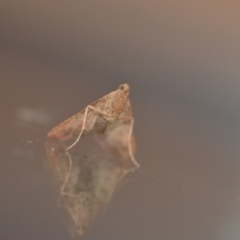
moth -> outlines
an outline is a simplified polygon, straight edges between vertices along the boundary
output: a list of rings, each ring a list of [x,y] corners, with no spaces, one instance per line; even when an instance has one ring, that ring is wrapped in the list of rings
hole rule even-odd
[[[129,96],[130,88],[128,84],[121,84],[118,89],[101,98],[89,105],[81,111],[52,129],[47,136],[46,147],[46,151],[60,186],[61,194],[73,222],[79,235],[83,234],[87,228],[89,223],[101,209],[110,199],[117,185],[127,173],[141,167],[134,158],[135,144],[135,140],[133,134],[133,129],[134,121]],[[71,151],[78,151],[77,154],[71,153]]]

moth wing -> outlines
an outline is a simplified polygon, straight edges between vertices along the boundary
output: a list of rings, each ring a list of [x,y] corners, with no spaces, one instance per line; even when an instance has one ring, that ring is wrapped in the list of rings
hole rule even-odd
[[[98,113],[90,108],[86,107],[81,111],[68,119],[61,123],[50,131],[47,136],[49,138],[55,138],[59,140],[67,140],[73,137],[78,135],[83,127],[89,132],[93,130],[95,123],[98,117],[100,117],[99,113]],[[104,105],[105,99],[109,96],[107,95],[99,99],[91,104],[90,106],[100,110],[104,109]],[[83,126],[84,119],[86,116],[85,126]],[[87,108],[89,110],[86,112]]]
[[[123,109],[120,114],[118,118],[119,119],[121,119],[125,121],[132,121],[133,119],[132,113],[132,109],[131,104],[129,99],[127,99],[127,100],[123,108]]]
[[[132,163],[138,166],[138,164],[134,162],[137,160],[132,160],[135,149],[135,139],[132,133],[133,123],[134,123],[132,115],[132,111],[130,101],[128,100],[125,105],[122,111],[117,120],[108,126],[103,135],[98,135],[96,136],[99,143],[103,149],[115,158],[118,158],[120,162],[122,162],[123,167],[128,169],[132,167]]]

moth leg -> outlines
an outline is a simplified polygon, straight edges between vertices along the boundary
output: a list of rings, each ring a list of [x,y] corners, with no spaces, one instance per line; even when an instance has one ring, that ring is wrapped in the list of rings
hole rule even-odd
[[[106,117],[109,116],[104,112],[102,111],[97,108],[94,107],[90,105],[89,104],[86,108],[84,115],[82,127],[80,132],[76,140],[67,148],[66,149],[67,151],[73,147],[79,140],[81,137],[84,130],[88,130],[85,128],[87,116],[89,110],[91,110],[98,114],[99,114]],[[95,122],[97,118],[95,118],[94,122]],[[94,123],[93,124],[94,126]]]
[[[72,160],[70,155],[68,151],[70,149],[79,141],[81,137],[84,130],[88,130],[85,128],[87,116],[88,115],[88,111],[91,110],[95,112],[104,116],[107,116],[106,113],[105,113],[94,107],[90,105],[89,104],[86,108],[84,115],[82,127],[80,132],[77,138],[70,146],[66,148],[66,154],[68,155],[69,161],[69,169],[63,184],[61,188],[61,193],[62,195],[66,195],[74,197],[78,197],[79,196],[72,195],[64,191],[65,188],[68,180],[70,176],[72,167]],[[95,120],[96,122],[96,117],[94,121],[92,124],[94,125]]]
[[[66,176],[61,188],[61,193],[62,195],[66,195],[74,197],[78,197],[77,196],[70,194],[64,191],[66,185],[71,173],[72,165],[72,160],[70,155],[68,151],[66,151],[67,157],[68,155],[69,163],[69,168]]]
[[[70,146],[66,148],[67,151],[73,147],[79,140],[80,139],[82,134],[85,129],[86,120],[89,107],[88,105],[87,107],[84,114],[83,122],[81,130],[77,138]]]
[[[128,146],[130,157],[132,161],[136,167],[137,170],[140,166],[140,165],[136,160],[133,154],[131,142],[132,133],[133,131],[134,120],[132,117],[129,131],[128,138]]]

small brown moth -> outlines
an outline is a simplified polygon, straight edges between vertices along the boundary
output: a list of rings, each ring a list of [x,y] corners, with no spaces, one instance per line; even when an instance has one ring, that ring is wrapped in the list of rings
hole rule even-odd
[[[128,97],[130,89],[130,86],[127,84],[121,84],[117,90],[110,93],[101,98],[89,105],[84,109],[78,113],[54,128],[48,133],[47,138],[55,138],[59,140],[66,140],[78,135],[77,139],[66,149],[69,150],[78,142],[82,135],[84,130],[88,132],[94,131],[99,134],[103,134],[109,126],[118,120],[120,120],[123,125],[129,125],[129,131],[127,139],[123,139],[121,140],[127,142],[128,146],[128,154],[130,155],[131,159],[137,168],[140,166],[135,159],[133,155],[133,147],[134,142],[132,134],[133,127],[134,121],[132,114],[130,102]],[[120,136],[119,137],[116,133],[113,137],[117,140]],[[119,127],[121,130],[121,126],[119,126]]]
[[[132,115],[131,104],[128,96],[130,89],[129,84],[121,84],[117,90],[112,92],[89,105],[84,109],[51,130],[47,136],[46,149],[48,157],[51,162],[61,188],[61,193],[79,235],[82,235],[87,227],[89,222],[99,211],[105,203],[109,201],[117,185],[125,175],[127,173],[140,166],[135,159],[133,153],[135,149],[135,141],[132,133],[134,121]],[[75,156],[71,156],[69,152],[76,144],[79,151],[85,153]],[[134,166],[129,167],[131,161]]]

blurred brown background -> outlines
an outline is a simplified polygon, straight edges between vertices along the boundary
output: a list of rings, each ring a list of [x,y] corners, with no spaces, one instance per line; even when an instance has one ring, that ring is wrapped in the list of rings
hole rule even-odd
[[[51,181],[50,172],[44,149],[44,143],[47,132],[55,125],[74,114],[96,99],[116,89],[118,85],[125,82],[131,84],[131,98],[135,120],[135,133],[138,147],[136,157],[141,166],[140,170],[130,175],[118,189],[111,202],[104,211],[92,224],[83,239],[146,240],[200,240],[204,239],[215,240],[240,240],[240,153],[239,149],[240,135],[240,93],[240,70],[239,65],[240,53],[239,4],[235,1],[161,1],[14,1],[2,0],[0,4],[0,59],[1,63],[0,86],[1,159],[0,164],[0,239],[29,240],[55,239],[60,240],[72,239],[62,219],[57,206],[58,193]]]

